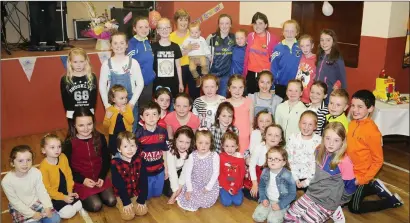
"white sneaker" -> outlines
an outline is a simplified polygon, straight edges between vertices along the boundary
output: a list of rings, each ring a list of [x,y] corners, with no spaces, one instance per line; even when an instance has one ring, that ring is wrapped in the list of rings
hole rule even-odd
[[[342,209],[340,205],[335,211],[331,217],[333,219],[334,223],[344,223],[346,222],[344,214]]]
[[[82,217],[85,223],[93,223],[93,221],[90,216],[89,216],[87,211],[83,208],[79,211],[79,213]]]
[[[390,199],[392,203],[392,205],[394,208],[402,206],[404,203],[401,197],[396,193],[394,193],[394,196],[393,194],[392,199]]]

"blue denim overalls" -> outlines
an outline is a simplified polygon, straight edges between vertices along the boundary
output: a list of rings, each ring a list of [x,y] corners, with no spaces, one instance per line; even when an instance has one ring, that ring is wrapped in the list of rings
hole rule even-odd
[[[111,57],[108,61],[108,65],[110,70],[110,86],[117,84],[121,85],[126,88],[128,94],[127,99],[128,97],[128,101],[130,101],[133,95],[132,88],[131,79],[131,75],[130,71],[132,63],[132,59],[130,56],[128,67],[125,73],[119,73],[113,72],[111,62]],[[135,132],[138,125],[139,118],[138,111],[138,103],[135,103],[133,110],[134,121],[133,125],[132,132]]]

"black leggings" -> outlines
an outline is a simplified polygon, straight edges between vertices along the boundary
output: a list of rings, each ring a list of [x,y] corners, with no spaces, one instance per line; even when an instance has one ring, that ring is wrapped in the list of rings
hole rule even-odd
[[[112,188],[109,188],[102,192],[91,196],[82,201],[83,207],[86,210],[90,212],[97,212],[101,210],[103,204],[104,204],[110,207],[114,207],[116,204],[116,198],[115,196]]]
[[[258,81],[257,80],[257,76],[256,78],[257,73],[252,71],[248,71],[246,78],[246,91],[247,91],[246,95],[249,94],[254,94],[254,93],[259,91]]]
[[[380,200],[368,201],[364,201],[364,197],[377,194],[377,190],[373,185],[373,183],[368,183],[370,184],[359,185],[355,193],[348,204],[349,211],[356,214],[366,213],[370,212],[374,212],[394,207],[392,205],[387,198],[381,198]]]

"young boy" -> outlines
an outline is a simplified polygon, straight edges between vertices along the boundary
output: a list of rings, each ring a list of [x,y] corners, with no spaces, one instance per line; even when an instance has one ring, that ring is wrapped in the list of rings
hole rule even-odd
[[[117,149],[118,152],[111,161],[111,167],[112,181],[114,192],[117,198],[117,208],[119,209],[120,215],[123,220],[132,220],[135,215],[140,216],[145,215],[148,210],[145,203],[147,196],[147,186],[148,188],[147,176],[145,168],[142,164],[143,163],[140,155],[141,151],[137,149],[136,137],[132,132],[125,131],[118,134],[117,141],[118,148]]]
[[[155,101],[150,101],[146,104],[143,104],[140,109],[140,118],[144,121],[144,125],[136,130],[136,136],[142,149],[141,155],[144,160],[148,177],[148,194],[147,199],[154,197],[159,197],[162,193],[164,182],[164,180],[168,174],[167,167],[163,164],[166,159],[165,151],[169,150],[167,146],[168,136],[167,130],[157,125],[157,123],[160,117],[161,108]]]
[[[190,35],[189,37],[185,39],[181,47],[184,49],[194,44],[200,47],[197,49],[193,49],[188,53],[189,61],[189,69],[192,75],[196,82],[196,87],[200,87],[201,83],[201,79],[199,74],[197,71],[197,66],[201,66],[201,72],[202,76],[209,73],[209,71],[207,62],[207,58],[210,58],[211,54],[209,47],[205,39],[201,35],[200,25],[198,22],[194,22],[189,25],[189,29]]]
[[[232,61],[230,71],[230,75],[237,74],[241,74],[243,73],[244,61],[246,46],[246,31],[242,29],[239,29],[235,34],[236,44],[233,48],[232,55]]]
[[[329,105],[328,106],[329,114],[326,115],[326,122],[338,122],[342,123],[346,130],[347,132],[348,128],[348,120],[345,114],[346,109],[347,111],[349,98],[348,92],[344,89],[335,89],[330,95]],[[324,124],[323,128],[323,130],[325,126]]]
[[[383,210],[388,208],[392,208],[402,206],[403,202],[399,195],[391,193],[385,186],[381,180],[377,179],[373,181],[373,179],[383,165],[382,135],[374,122],[368,115],[373,112],[375,104],[375,96],[369,90],[360,90],[353,94],[351,104],[351,114],[352,120],[349,125],[349,131],[347,135],[347,153],[354,165],[354,172],[356,179],[355,184],[359,186],[348,205],[349,209],[352,213],[364,213]],[[384,199],[373,201],[363,201],[364,197],[376,194],[381,198],[384,197]]]

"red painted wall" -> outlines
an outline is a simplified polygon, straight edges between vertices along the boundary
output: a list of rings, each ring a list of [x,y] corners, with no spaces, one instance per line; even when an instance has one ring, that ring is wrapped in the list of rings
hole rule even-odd
[[[1,139],[39,133],[68,127],[63,106],[59,87],[60,79],[65,71],[59,55],[54,57],[41,57],[37,58],[34,70],[30,82],[28,80],[20,64],[18,59],[6,60],[1,61]],[[90,59],[95,73],[99,77],[101,64],[97,54],[89,54]],[[103,105],[99,95],[97,95],[96,118],[98,122],[102,122],[104,115]]]

